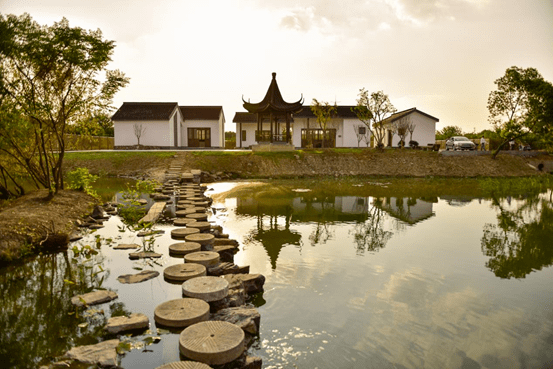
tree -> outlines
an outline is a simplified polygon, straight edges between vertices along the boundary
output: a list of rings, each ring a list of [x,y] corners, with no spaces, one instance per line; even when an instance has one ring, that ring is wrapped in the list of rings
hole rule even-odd
[[[437,132],[436,135],[436,139],[440,140],[444,140],[448,139],[453,136],[462,136],[463,134],[462,128],[461,128],[457,126],[447,126],[442,129],[442,130]]]
[[[405,139],[409,131],[410,119],[407,115],[398,119],[392,123],[392,131],[399,136],[400,139],[399,146],[403,148],[405,145]]]
[[[50,197],[63,188],[63,162],[65,150],[65,135],[69,125],[83,119],[92,111],[109,109],[115,93],[130,81],[119,70],[106,70],[115,46],[113,41],[104,40],[100,30],[88,31],[78,27],[72,28],[66,18],[50,26],[40,26],[27,14],[20,16],[0,14],[0,113],[3,119],[0,125],[0,151],[25,169],[37,187],[48,188]],[[100,81],[100,72],[105,72]]]
[[[134,133],[137,139],[137,145],[140,146],[140,139],[143,134],[146,131],[147,127],[143,127],[143,125],[141,124],[136,123],[133,125],[134,131]]]
[[[86,136],[103,136],[114,137],[114,130],[113,123],[110,118],[109,114],[106,112],[94,112],[82,118],[74,124],[69,125],[67,128],[67,132],[71,134],[81,135]]]
[[[493,82],[498,86],[496,90],[491,92],[488,98],[489,121],[500,133],[502,140],[498,148],[493,153],[491,157],[495,158],[501,148],[511,140],[520,139],[531,133],[541,136],[544,141],[550,141],[553,134],[553,85],[542,77],[536,69],[530,68],[525,69],[514,66],[507,69],[504,76]]]
[[[412,138],[414,131],[416,127],[416,124],[409,119],[407,126],[407,129],[410,135],[410,140],[409,144],[410,146],[412,141],[413,143],[413,138]]]
[[[352,127],[356,135],[356,136],[358,143],[358,147],[360,146],[360,142],[363,140],[367,130],[365,126],[365,125],[360,124],[362,125],[353,125]]]
[[[319,126],[323,132],[322,146],[324,149],[326,139],[328,126],[333,116],[336,115],[337,109],[336,104],[332,105],[327,102],[319,101],[315,97],[312,101],[311,110],[316,117],[317,122]]]
[[[374,145],[379,148],[383,147],[383,142],[386,132],[383,122],[384,120],[397,111],[390,101],[388,96],[382,91],[373,92],[369,96],[369,92],[363,87],[358,94],[357,105],[352,110],[360,121],[364,123],[374,138]]]

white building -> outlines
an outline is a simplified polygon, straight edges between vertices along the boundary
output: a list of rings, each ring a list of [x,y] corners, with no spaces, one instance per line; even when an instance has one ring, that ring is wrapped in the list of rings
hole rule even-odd
[[[364,139],[358,139],[358,135],[363,136],[365,140],[370,140],[370,132],[366,130],[365,126],[356,116],[351,110],[354,106],[338,106],[336,116],[331,119],[326,128],[327,134],[325,141],[325,147],[366,147]],[[293,120],[291,124],[291,130],[292,144],[297,148],[306,148],[311,142],[314,148],[322,147],[323,135],[323,131],[317,122],[316,117],[312,112],[310,106],[304,106],[300,112],[293,115]],[[237,112],[233,120],[236,125],[236,146],[240,148],[247,148],[258,143],[255,139],[257,128],[257,118],[256,114],[243,112]],[[269,121],[264,121],[262,130],[269,132],[270,126]],[[278,131],[286,129],[283,121],[282,126]]]
[[[440,120],[415,108],[410,109],[395,113],[383,121],[386,128],[386,133],[384,139],[384,146],[398,146],[400,139],[397,134],[393,134],[392,126],[400,122],[410,124],[414,127],[412,138],[412,140],[417,142],[419,146],[424,146],[433,145],[435,142],[435,136],[436,124]],[[408,131],[405,140],[406,147],[411,139],[411,135]]]
[[[325,141],[325,147],[367,147],[367,140],[373,148],[371,141],[370,132],[363,123],[357,117],[351,109],[355,106],[338,106],[336,115],[327,125],[327,135]],[[414,128],[412,140],[418,142],[419,146],[425,146],[435,143],[435,128],[439,119],[414,108],[393,114],[383,122],[386,130],[383,142],[385,146],[397,146],[400,140],[398,136],[392,134],[391,125],[402,119],[413,124]],[[291,126],[292,145],[297,148],[306,148],[311,140],[314,148],[322,147],[322,140],[323,132],[309,106],[305,106],[299,113],[293,114]],[[237,112],[233,120],[236,125],[236,147],[247,148],[258,143],[255,139],[257,128],[257,114],[242,112]],[[270,128],[269,122],[264,120],[262,130],[268,132]],[[411,138],[409,132],[406,137],[407,144]],[[280,129],[284,130],[284,121]]]
[[[140,146],[159,148],[213,147],[224,148],[224,126],[225,120],[222,106],[180,106],[176,103],[125,102],[112,117],[114,128],[114,148],[120,148],[136,146],[140,140]]]

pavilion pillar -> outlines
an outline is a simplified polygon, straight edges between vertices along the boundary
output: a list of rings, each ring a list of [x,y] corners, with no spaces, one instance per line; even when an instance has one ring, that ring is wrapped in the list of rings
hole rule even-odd
[[[272,111],[269,116],[270,117],[269,121],[270,119],[270,142],[273,143],[273,116]]]
[[[290,143],[290,115],[287,111],[286,116],[286,142],[289,143]]]

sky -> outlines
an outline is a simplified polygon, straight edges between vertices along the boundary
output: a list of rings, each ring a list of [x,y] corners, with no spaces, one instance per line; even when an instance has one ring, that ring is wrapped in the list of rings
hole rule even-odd
[[[546,80],[553,81],[553,0],[214,0],[0,0],[0,13],[19,15],[26,12],[38,23],[50,25],[64,17],[74,26],[102,31],[105,39],[116,41],[109,69],[120,69],[130,78],[130,84],[119,92],[113,101],[116,109],[124,102],[177,102],[181,105],[222,105],[226,120],[225,131],[234,130],[233,119],[236,111],[244,111],[242,99],[258,102],[264,97],[274,72],[284,99],[291,102],[304,98],[307,105],[313,98],[341,105],[355,105],[359,90],[384,91],[398,111],[414,107],[439,119],[437,129],[452,125],[459,126],[465,133],[489,129],[487,102],[489,93],[495,89],[494,81],[502,76],[508,67],[536,68]]]

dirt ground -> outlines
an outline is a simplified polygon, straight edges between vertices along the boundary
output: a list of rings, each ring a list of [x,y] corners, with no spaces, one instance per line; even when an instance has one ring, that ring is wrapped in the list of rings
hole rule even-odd
[[[91,212],[96,200],[83,192],[71,190],[64,190],[59,193],[51,200],[46,200],[48,190],[39,190],[30,193],[9,203],[0,209],[0,264],[19,259],[24,256],[42,251],[46,252],[67,244],[69,236],[75,227],[74,221]]]

